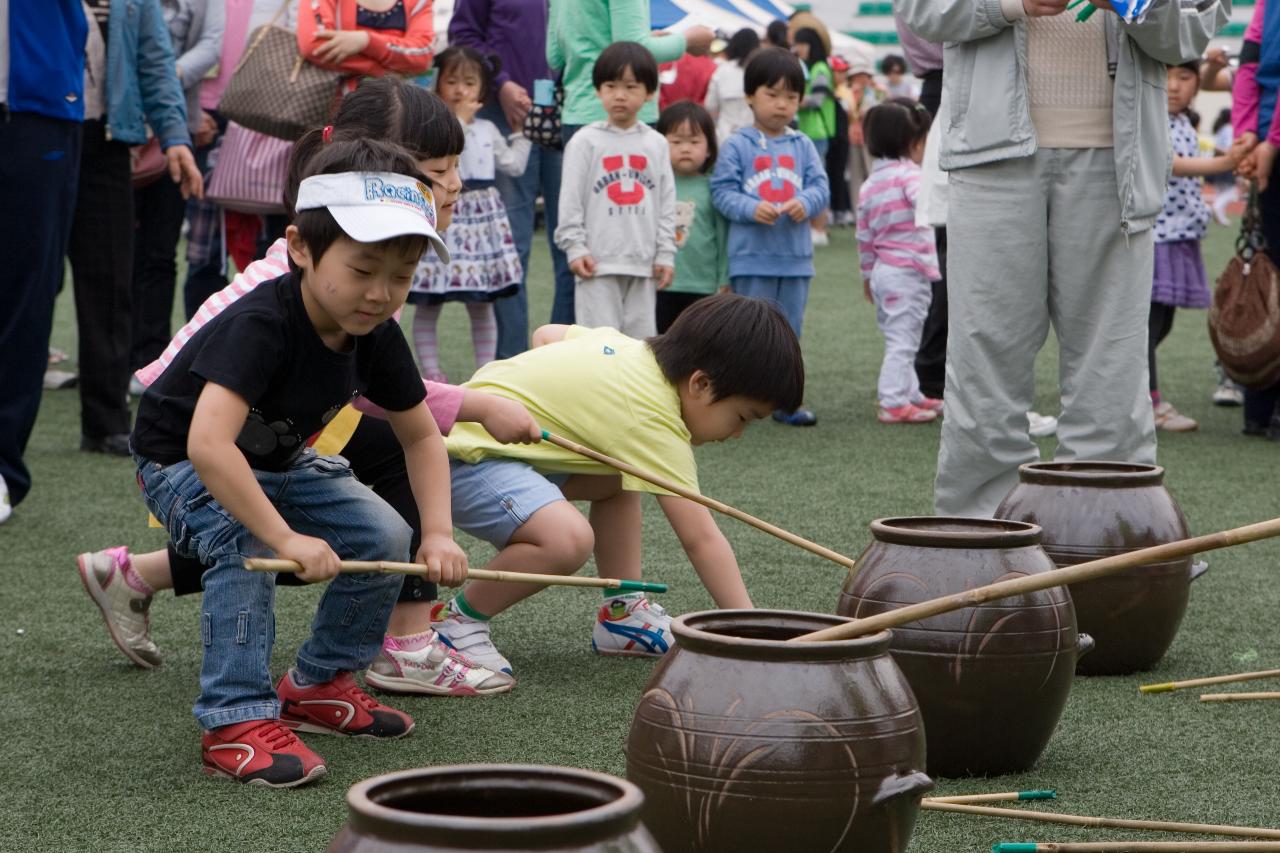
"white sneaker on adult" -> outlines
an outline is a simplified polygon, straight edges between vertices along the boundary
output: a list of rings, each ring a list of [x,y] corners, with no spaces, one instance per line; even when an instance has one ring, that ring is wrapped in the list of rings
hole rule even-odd
[[[1244,396],[1240,387],[1230,379],[1224,377],[1215,388],[1212,397],[1213,404],[1217,406],[1230,407],[1243,406]]]
[[[510,676],[514,675],[509,661],[496,649],[490,637],[490,623],[486,620],[475,619],[462,613],[454,599],[446,604],[437,604],[431,611],[431,627],[437,632],[444,643],[467,659],[497,673],[505,673]]]
[[[1033,437],[1046,437],[1052,435],[1056,432],[1058,424],[1057,417],[1043,415],[1030,410],[1027,414],[1029,425],[1029,434]]]
[[[0,474],[0,525],[9,519],[12,513],[9,491],[4,477]]]

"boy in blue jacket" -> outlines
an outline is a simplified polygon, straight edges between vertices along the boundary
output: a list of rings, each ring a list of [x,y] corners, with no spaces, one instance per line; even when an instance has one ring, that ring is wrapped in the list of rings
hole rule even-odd
[[[825,167],[811,139],[791,127],[805,88],[804,72],[797,58],[779,47],[758,51],[744,70],[744,91],[754,117],[753,126],[738,130],[722,146],[710,184],[714,206],[730,221],[728,246],[730,286],[735,293],[774,301],[782,310],[799,339],[809,287],[814,271],[809,219],[829,206],[830,192]],[[817,416],[801,407],[790,413],[774,411],[775,420],[797,426],[814,426]]]

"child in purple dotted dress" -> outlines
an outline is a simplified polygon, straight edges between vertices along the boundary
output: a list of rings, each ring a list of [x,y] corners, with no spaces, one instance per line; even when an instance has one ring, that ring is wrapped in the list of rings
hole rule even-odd
[[[1148,344],[1150,390],[1157,429],[1174,432],[1192,431],[1198,428],[1198,422],[1179,412],[1161,395],[1158,382],[1155,349],[1172,329],[1175,311],[1179,308],[1208,308],[1212,301],[1199,242],[1205,238],[1212,212],[1202,197],[1202,177],[1232,171],[1239,159],[1235,150],[1217,157],[1201,157],[1198,137],[1192,118],[1191,104],[1199,90],[1199,62],[1191,62],[1168,68],[1169,125],[1173,151],[1173,174],[1169,181],[1163,208],[1156,221],[1154,270]]]

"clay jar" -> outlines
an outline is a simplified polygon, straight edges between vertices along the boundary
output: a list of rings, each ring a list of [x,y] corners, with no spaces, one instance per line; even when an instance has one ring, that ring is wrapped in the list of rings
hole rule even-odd
[[[1083,461],[1027,464],[1019,468],[1019,482],[996,509],[996,517],[1032,522],[1043,527],[1043,546],[1059,568],[1189,537],[1186,519],[1163,484],[1163,468],[1152,465]],[[1150,669],[1159,661],[1173,641],[1187,606],[1193,571],[1190,557],[1131,569],[1122,573],[1069,586],[1080,629],[1094,637],[1097,650],[1080,662],[1077,671],[1084,675],[1123,674]]]
[[[847,621],[830,615],[764,610],[694,612],[672,622],[676,643],[654,672],[639,703],[626,745],[627,777],[645,792],[644,822],[667,853],[774,850],[901,853],[907,848],[922,793],[933,786],[923,772],[924,734],[912,691],[889,655],[889,632],[850,640],[818,643],[786,643],[790,638]]]
[[[1078,637],[1071,599],[1063,587],[1054,588],[934,616],[893,629],[892,654],[919,701],[927,738],[928,773],[940,776],[997,775],[1031,769],[1050,739],[1067,701],[1078,654],[1088,649],[1088,637]],[[1054,563],[1040,546],[1041,531],[1035,525],[999,520],[921,517],[880,519],[870,524],[874,540],[859,557],[842,590],[836,610],[842,615],[861,618],[1011,578],[1054,571]]]
[[[348,822],[327,849],[331,853],[419,853],[451,851],[555,851],[583,853],[660,853],[660,849],[639,821],[643,795],[632,784],[605,774],[568,768],[519,765],[460,765],[408,770],[375,777],[354,785],[347,794]]]

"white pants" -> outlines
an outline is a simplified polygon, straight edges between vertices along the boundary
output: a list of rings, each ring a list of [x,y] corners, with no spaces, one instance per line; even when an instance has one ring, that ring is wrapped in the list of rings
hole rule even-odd
[[[885,340],[885,351],[877,386],[879,405],[885,408],[897,408],[908,403],[919,402],[922,397],[914,364],[932,297],[931,283],[917,271],[880,264],[874,268],[870,281],[871,292],[875,303],[877,324]]]
[[[656,335],[656,284],[653,278],[619,275],[597,275],[589,279],[576,279],[574,300],[575,323],[588,327],[612,327],[631,337],[641,339]]]
[[[1018,480],[1018,465],[1039,460],[1038,446],[1029,438],[1026,414],[1034,402],[1034,363],[1052,325],[1058,340],[1061,399],[1056,460],[1106,460],[1154,464],[1156,443],[1147,378],[1146,341],[1154,255],[1152,232],[1124,236],[1112,149],[1043,149],[1031,156],[949,172],[948,265],[949,326],[946,374],[946,407],[935,487],[935,509],[938,515],[988,517]]]

